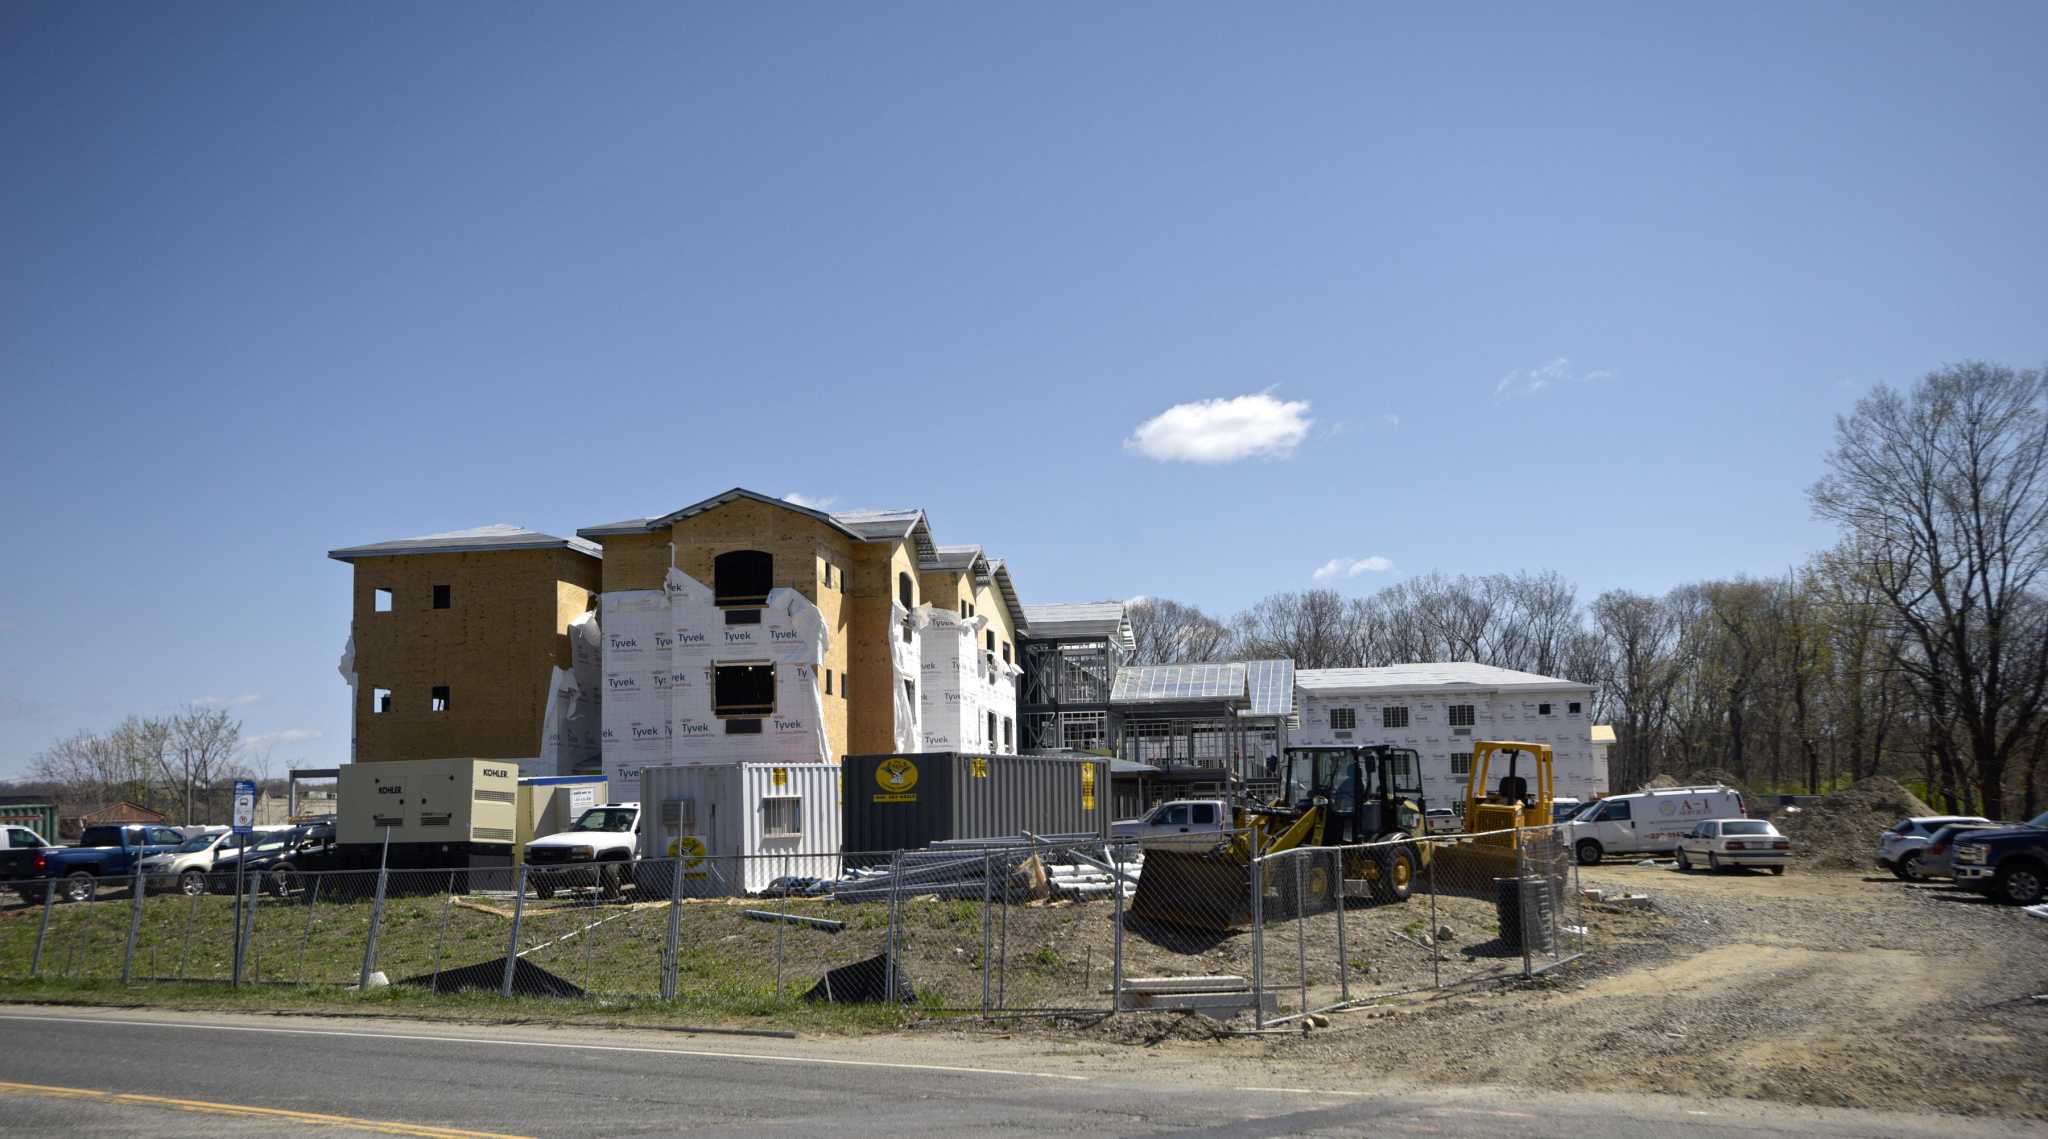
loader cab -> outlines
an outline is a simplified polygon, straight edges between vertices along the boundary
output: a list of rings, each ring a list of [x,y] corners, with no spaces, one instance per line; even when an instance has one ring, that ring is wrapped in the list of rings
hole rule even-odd
[[[1281,807],[1301,815],[1319,805],[1327,807],[1321,845],[1370,842],[1397,832],[1421,834],[1423,807],[1419,757],[1414,750],[1377,745],[1364,747],[1292,748],[1287,750]]]

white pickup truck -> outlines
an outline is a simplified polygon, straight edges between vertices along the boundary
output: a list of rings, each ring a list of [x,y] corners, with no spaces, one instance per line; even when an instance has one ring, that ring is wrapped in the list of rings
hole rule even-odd
[[[1207,848],[1224,838],[1229,832],[1232,818],[1228,803],[1221,799],[1167,800],[1140,818],[1113,822],[1111,826],[1111,840],[1122,842],[1136,841],[1142,846],[1183,846]]]
[[[596,886],[608,897],[616,897],[633,879],[632,871],[638,855],[640,812],[637,802],[594,806],[584,811],[567,830],[528,841],[524,853],[529,883],[539,897],[548,898],[559,889]]]

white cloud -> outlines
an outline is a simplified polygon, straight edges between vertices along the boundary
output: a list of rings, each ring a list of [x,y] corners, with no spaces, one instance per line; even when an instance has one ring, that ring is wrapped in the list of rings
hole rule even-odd
[[[258,693],[243,693],[229,696],[206,696],[195,698],[190,702],[196,707],[217,708],[234,707],[251,705],[260,701],[263,697]]]
[[[1283,401],[1264,392],[1232,398],[1203,400],[1175,405],[1139,425],[1124,443],[1126,449],[1159,462],[1227,463],[1254,457],[1286,458],[1308,435],[1314,422],[1307,415],[1311,405],[1305,401]]]
[[[323,733],[318,729],[294,728],[250,734],[243,740],[246,747],[254,748],[310,742],[322,738]]]
[[[837,501],[835,497],[812,497],[793,491],[783,496],[783,501],[812,510],[827,510]]]
[[[1617,376],[1612,370],[1596,369],[1582,374],[1574,371],[1567,357],[1558,357],[1535,367],[1510,371],[1495,386],[1493,395],[1496,400],[1538,397],[1566,385],[1599,383],[1613,380]]]
[[[1388,557],[1375,555],[1358,558],[1333,558],[1317,568],[1312,575],[1314,581],[1323,582],[1344,578],[1354,578],[1368,572],[1385,572],[1394,569],[1394,562]]]

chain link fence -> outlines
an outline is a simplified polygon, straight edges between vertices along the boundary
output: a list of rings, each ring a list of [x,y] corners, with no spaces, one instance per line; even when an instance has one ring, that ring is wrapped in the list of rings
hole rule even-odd
[[[988,1017],[1185,1008],[1227,1018],[1249,1010],[1260,1027],[1410,991],[1541,972],[1584,950],[1574,859],[1556,827],[1329,848],[1297,848],[1252,859],[1246,835],[1209,836],[1206,846],[1151,851],[1103,842],[948,843],[917,851],[843,856],[844,876],[826,882],[793,873],[800,856],[691,857],[624,863],[474,869],[255,873],[137,891],[134,878],[101,878],[83,891],[45,879],[0,885],[0,979],[107,983],[204,983],[337,988],[388,984],[439,993],[667,1004],[729,1015],[769,1014],[803,1003],[903,1002],[936,1015]]]

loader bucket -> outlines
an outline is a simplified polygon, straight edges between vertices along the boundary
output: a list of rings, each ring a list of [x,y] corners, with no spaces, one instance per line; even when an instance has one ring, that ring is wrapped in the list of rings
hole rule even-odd
[[[1128,911],[1133,919],[1186,928],[1222,931],[1248,927],[1251,923],[1249,858],[1236,844],[1227,844],[1210,851],[1164,848],[1147,850],[1138,884]]]

